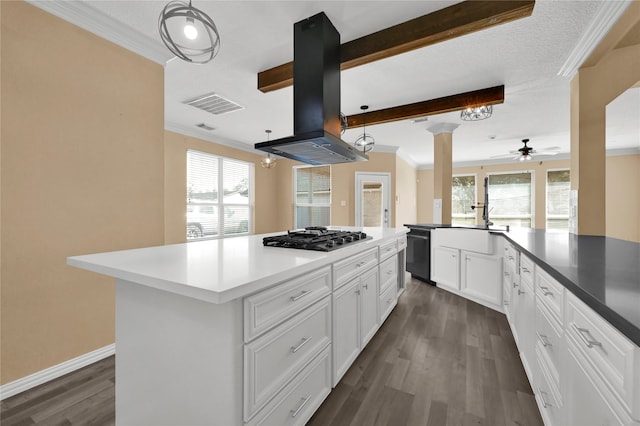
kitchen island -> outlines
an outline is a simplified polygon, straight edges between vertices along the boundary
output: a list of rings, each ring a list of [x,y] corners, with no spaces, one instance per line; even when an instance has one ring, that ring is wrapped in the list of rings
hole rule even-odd
[[[67,264],[116,278],[116,422],[128,425],[176,425],[304,424],[322,402],[395,305],[397,296],[404,287],[404,255],[407,228],[391,229],[363,228],[372,239],[358,241],[328,252],[299,250],[262,246],[264,234],[71,257]]]

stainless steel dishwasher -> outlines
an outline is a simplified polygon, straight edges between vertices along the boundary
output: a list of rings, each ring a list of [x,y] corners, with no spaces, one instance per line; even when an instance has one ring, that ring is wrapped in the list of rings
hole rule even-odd
[[[413,277],[430,284],[436,285],[430,278],[430,229],[422,228],[416,228],[409,226],[410,231],[407,235],[406,267]]]

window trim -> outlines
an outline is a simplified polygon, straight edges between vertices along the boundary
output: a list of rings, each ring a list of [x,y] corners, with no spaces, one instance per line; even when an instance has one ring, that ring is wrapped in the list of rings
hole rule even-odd
[[[562,171],[568,171],[571,175],[571,169],[566,167],[564,168],[552,168],[546,169],[545,174],[545,208],[544,212],[545,218],[544,217],[545,226],[545,230],[550,230],[554,232],[569,232],[569,225],[565,231],[565,229],[550,229],[547,227],[548,221],[548,207],[549,199],[548,195],[549,177],[549,172]],[[566,218],[568,223],[570,219],[570,212],[568,212]],[[571,188],[569,185],[569,191]],[[570,204],[570,201],[567,202]]]
[[[454,177],[463,177],[474,176],[474,206],[478,201],[478,173],[457,173],[452,175],[452,182]],[[474,221],[477,225],[478,219],[478,209],[474,209]],[[452,204],[451,215],[452,215],[451,219],[453,225],[453,206]],[[453,183],[451,188],[453,189]],[[453,196],[453,190],[452,194]],[[453,203],[453,198],[452,201]]]
[[[185,182],[185,189],[187,186],[189,169],[188,164],[188,158],[189,152],[207,155],[216,159],[218,166],[218,193],[217,202],[202,204],[213,206],[218,209],[218,229],[219,233],[215,235],[206,236],[186,241],[200,241],[229,238],[251,235],[254,235],[255,189],[255,163],[230,157],[226,157],[206,151],[191,148],[187,148],[185,158],[185,177],[187,182]],[[224,203],[224,169],[223,165],[225,160],[243,164],[248,166],[249,191],[248,204]],[[233,206],[248,207],[247,228],[247,232],[232,234],[224,234],[224,208]],[[187,210],[189,205],[188,200],[185,204],[185,232],[187,229]],[[188,199],[188,195],[184,198]]]
[[[297,174],[299,169],[310,168],[325,167],[329,167],[329,175],[331,184],[329,192],[330,194],[329,199],[329,203],[327,206],[329,209],[329,217],[331,223],[332,203],[332,188],[333,184],[332,179],[333,172],[332,167],[329,163],[329,165],[300,165],[292,166],[293,172],[292,186],[293,208],[293,220],[292,229],[298,229],[297,226],[297,207],[309,207],[318,206],[315,204],[306,203],[298,204],[297,201],[296,191],[297,187]]]
[[[531,173],[531,190],[530,192],[531,196],[531,200],[530,204],[531,206],[531,212],[530,216],[531,221],[531,225],[530,229],[535,229],[535,215],[536,207],[535,200],[536,202],[535,193],[535,183],[536,179],[535,170],[529,169],[525,169],[523,170],[517,170],[494,172],[487,172],[486,175],[488,177],[495,175],[509,175],[527,173]],[[489,217],[491,220],[491,213],[489,213]]]

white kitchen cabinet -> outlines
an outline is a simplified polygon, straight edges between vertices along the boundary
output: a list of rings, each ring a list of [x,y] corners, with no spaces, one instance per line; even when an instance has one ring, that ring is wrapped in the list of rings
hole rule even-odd
[[[335,386],[377,330],[379,326],[378,315],[378,271],[377,267],[369,270],[362,275],[350,281],[334,293],[333,300],[334,311],[333,326],[334,386]]]
[[[502,269],[502,261],[501,257],[491,256],[472,252],[462,251],[461,278],[461,291],[471,296],[485,301],[493,305],[500,306],[502,297],[501,275]]]
[[[432,249],[433,256],[431,266],[431,279],[437,283],[437,284],[451,288],[455,290],[459,290],[459,272],[460,270],[459,263],[460,250],[447,247],[436,247]]]
[[[592,367],[572,339],[567,339],[568,355],[569,357],[565,374],[567,379],[566,392],[566,424],[575,425],[585,425],[606,426],[623,425],[630,426],[640,424],[629,416],[612,394],[600,376]]]
[[[535,330],[534,326],[535,310],[535,297],[533,283],[525,278],[521,274],[519,282],[513,284],[516,286],[512,289],[512,301],[515,335],[516,340],[525,371],[530,382],[533,383],[533,377],[532,373],[535,360],[535,354],[534,350],[535,340]]]

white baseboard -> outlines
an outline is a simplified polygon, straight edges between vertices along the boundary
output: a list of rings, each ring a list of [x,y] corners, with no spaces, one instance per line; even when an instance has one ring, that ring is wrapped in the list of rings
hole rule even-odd
[[[32,388],[74,371],[112,355],[115,354],[115,344],[111,344],[67,361],[16,380],[0,386],[0,401]]]

